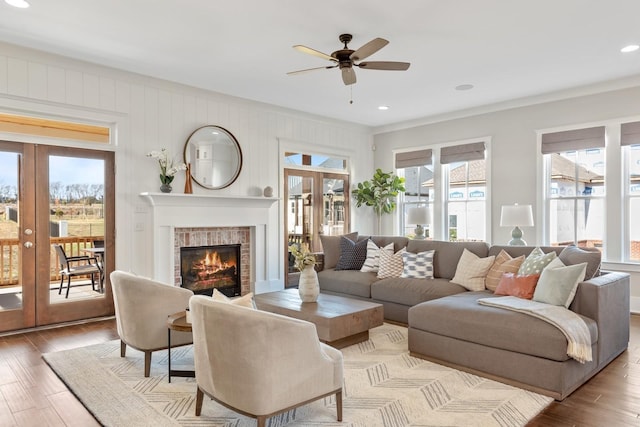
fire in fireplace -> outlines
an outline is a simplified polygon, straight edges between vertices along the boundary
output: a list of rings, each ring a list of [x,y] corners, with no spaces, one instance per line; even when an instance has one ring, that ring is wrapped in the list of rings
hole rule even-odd
[[[191,290],[195,293],[211,295],[214,288],[229,297],[241,295],[240,244],[191,247],[180,247],[181,286]]]

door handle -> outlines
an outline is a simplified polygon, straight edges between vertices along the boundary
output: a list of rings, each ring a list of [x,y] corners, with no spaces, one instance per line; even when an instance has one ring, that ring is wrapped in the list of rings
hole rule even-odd
[[[33,247],[33,243],[31,241],[27,241],[24,243],[24,247],[26,248],[30,248]]]

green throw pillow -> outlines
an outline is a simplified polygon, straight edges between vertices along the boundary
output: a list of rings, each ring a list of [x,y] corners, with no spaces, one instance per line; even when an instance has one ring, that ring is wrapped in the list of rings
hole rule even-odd
[[[584,280],[587,266],[587,262],[583,263],[564,267],[552,268],[544,268],[541,274],[534,293],[533,300],[539,302],[560,306],[569,307],[575,296],[577,289],[579,283]]]
[[[547,265],[557,256],[555,252],[550,252],[545,254],[539,247],[537,247],[529,254],[521,265],[518,271],[518,276],[522,276],[536,274],[540,274]]]

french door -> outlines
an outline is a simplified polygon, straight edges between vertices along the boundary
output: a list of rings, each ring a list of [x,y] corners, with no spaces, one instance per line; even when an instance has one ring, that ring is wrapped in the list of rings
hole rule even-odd
[[[112,152],[0,141],[0,332],[102,316],[113,314],[113,305],[108,275],[114,268],[114,157]],[[62,246],[68,257],[83,257],[75,265],[90,263],[99,264],[103,274],[94,275],[92,284],[90,275],[72,277],[68,297],[66,292],[67,278],[61,277],[59,257],[54,249],[53,244]],[[104,249],[99,258],[90,250],[103,244]]]
[[[319,235],[341,235],[349,232],[349,175],[336,173],[294,169],[284,169],[285,184],[284,189],[286,204],[284,219],[287,232],[286,239],[286,251],[285,258],[288,272],[293,272],[292,266],[289,260],[288,247],[292,244],[306,244],[312,252],[320,252],[322,248]]]

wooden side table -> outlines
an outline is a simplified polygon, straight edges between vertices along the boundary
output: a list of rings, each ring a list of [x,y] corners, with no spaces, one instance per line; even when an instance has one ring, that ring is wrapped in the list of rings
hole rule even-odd
[[[195,377],[195,370],[171,370],[171,331],[192,332],[192,325],[186,321],[186,311],[182,311],[168,316],[167,322],[168,330],[168,381],[170,384],[172,376],[183,377],[188,377],[192,378]]]

